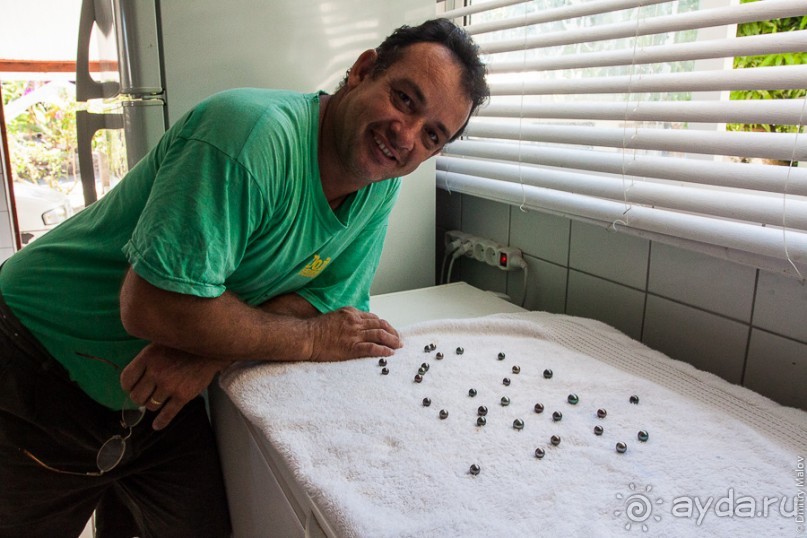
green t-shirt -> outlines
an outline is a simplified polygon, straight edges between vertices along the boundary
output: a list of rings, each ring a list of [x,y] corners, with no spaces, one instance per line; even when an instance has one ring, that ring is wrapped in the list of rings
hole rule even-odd
[[[11,309],[88,395],[110,408],[120,408],[127,399],[119,384],[119,373],[147,343],[126,333],[120,319],[119,290],[129,264],[142,278],[162,289],[203,297],[217,297],[227,290],[254,306],[282,293],[296,292],[323,313],[346,305],[368,310],[370,285],[378,264],[389,215],[400,186],[399,178],[372,184],[349,196],[335,212],[331,209],[322,191],[317,158],[319,95],[256,89],[225,91],[206,100],[181,119],[108,195],[9,258],[0,272],[0,290]]]

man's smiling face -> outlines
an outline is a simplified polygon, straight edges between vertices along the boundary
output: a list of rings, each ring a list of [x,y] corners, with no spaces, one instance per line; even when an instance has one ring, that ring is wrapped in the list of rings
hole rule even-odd
[[[364,53],[353,67],[346,84],[346,92],[341,113],[336,119],[337,135],[334,141],[341,168],[363,184],[406,175],[413,171],[424,161],[437,153],[464,125],[470,113],[472,104],[461,84],[461,68],[448,49],[436,43],[417,43],[403,49],[400,58],[387,69],[373,77],[372,71],[375,55]]]

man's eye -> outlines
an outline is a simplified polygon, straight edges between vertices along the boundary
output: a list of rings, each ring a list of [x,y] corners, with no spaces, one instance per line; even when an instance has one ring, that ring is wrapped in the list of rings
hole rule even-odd
[[[439,144],[439,137],[436,132],[432,131],[428,131],[427,134],[430,140],[435,144]]]
[[[401,91],[396,91],[398,99],[406,106],[406,107],[411,108],[412,105],[412,101],[410,97],[405,93]]]

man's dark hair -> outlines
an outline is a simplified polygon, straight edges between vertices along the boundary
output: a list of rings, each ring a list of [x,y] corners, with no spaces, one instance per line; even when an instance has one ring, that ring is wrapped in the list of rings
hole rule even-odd
[[[375,78],[399,60],[405,48],[416,43],[429,42],[440,44],[449,49],[462,69],[461,84],[472,102],[471,115],[488,99],[490,92],[485,78],[487,71],[485,64],[480,61],[478,47],[464,30],[444,17],[427,21],[415,27],[405,25],[398,28],[376,48],[377,58],[371,75]],[[459,137],[467,125],[467,121],[451,140],[452,141]]]
[[[380,74],[397,61],[406,47],[415,43],[430,42],[441,44],[450,50],[463,70],[461,82],[472,102],[472,113],[489,98],[489,89],[485,79],[487,71],[479,56],[478,47],[464,30],[445,18],[439,18],[427,21],[418,26],[412,27],[405,25],[398,28],[381,43],[376,49],[378,56],[373,71],[373,76]]]

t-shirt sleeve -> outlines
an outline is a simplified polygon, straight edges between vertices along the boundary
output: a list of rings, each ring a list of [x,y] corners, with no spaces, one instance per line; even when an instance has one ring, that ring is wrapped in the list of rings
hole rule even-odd
[[[171,291],[205,297],[217,297],[225,291],[225,280],[240,263],[255,225],[255,215],[262,214],[258,206],[264,202],[247,171],[235,160],[207,142],[178,138],[172,143],[155,177],[153,187],[141,217],[123,251],[135,272],[154,286]]]
[[[379,263],[388,226],[388,218],[399,193],[400,179],[389,179],[390,184],[384,200],[378,207],[366,226],[356,234],[355,238],[328,266],[322,274],[297,292],[321,312],[329,312],[345,306],[352,306],[360,310],[369,311],[370,288]]]

